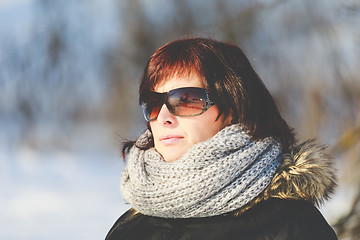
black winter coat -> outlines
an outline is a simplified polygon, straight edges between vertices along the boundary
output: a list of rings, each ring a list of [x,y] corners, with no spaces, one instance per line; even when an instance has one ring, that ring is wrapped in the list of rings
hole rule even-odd
[[[170,219],[146,216],[132,209],[118,219],[107,235],[106,240],[227,240],[332,240],[337,238],[333,230],[315,206],[326,200],[333,191],[336,184],[332,163],[324,148],[311,141],[304,143],[293,149],[291,153],[287,154],[269,186],[258,196],[245,206],[234,212],[223,215],[204,218]]]
[[[337,238],[334,232],[318,210],[310,202],[299,200],[284,200],[272,198],[256,205],[244,213],[238,216],[231,214],[205,218],[175,219],[168,219],[146,216],[131,210],[120,217],[109,232],[105,240],[209,240],[304,240],[332,240]]]

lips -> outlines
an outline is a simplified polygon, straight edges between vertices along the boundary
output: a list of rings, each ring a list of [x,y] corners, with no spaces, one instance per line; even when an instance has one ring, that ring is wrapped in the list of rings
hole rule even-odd
[[[164,136],[160,138],[160,142],[166,146],[172,145],[175,144],[182,139],[184,138],[182,136],[174,135],[167,135],[169,136]]]

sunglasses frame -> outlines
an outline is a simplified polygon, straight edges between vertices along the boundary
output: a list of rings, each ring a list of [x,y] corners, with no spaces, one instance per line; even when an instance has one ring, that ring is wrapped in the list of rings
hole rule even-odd
[[[198,116],[202,114],[215,104],[215,103],[211,101],[210,97],[206,89],[197,87],[185,87],[181,88],[177,88],[172,90],[168,92],[160,93],[152,91],[151,90],[150,94],[157,95],[160,101],[159,102],[161,105],[160,110],[161,108],[164,104],[165,104],[171,114],[175,116],[182,117],[189,117]],[[205,104],[203,107],[202,111],[199,113],[194,114],[190,115],[180,115],[175,113],[175,108],[170,104],[168,100],[174,93],[175,92],[181,90],[185,90],[186,92],[186,89],[201,89],[205,94],[206,99],[205,100]],[[155,118],[150,118],[147,113],[146,109],[148,104],[146,101],[142,101],[141,104],[142,109],[145,120],[149,122],[152,121],[156,120],[160,111],[157,114]]]

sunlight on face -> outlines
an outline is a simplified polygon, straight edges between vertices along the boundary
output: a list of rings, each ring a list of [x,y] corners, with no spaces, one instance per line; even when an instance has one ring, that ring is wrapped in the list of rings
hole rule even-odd
[[[165,105],[163,105],[156,120],[149,122],[153,133],[155,149],[160,153],[167,162],[171,162],[177,160],[195,144],[206,140],[212,137],[227,125],[222,116],[216,121],[219,111],[217,107],[213,106],[199,116],[187,117],[178,117],[171,114]],[[181,77],[173,77],[156,85],[154,90],[157,92],[167,92],[174,89],[184,87],[198,87],[203,88],[202,82],[196,74],[190,74],[192,75]]]

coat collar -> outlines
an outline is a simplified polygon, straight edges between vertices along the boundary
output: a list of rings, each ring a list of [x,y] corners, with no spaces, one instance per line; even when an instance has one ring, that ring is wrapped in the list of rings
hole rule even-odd
[[[257,197],[244,207],[235,212],[236,215],[240,214],[253,206],[259,202],[271,198],[289,199],[298,200],[304,200],[309,201],[318,206],[328,199],[333,192],[336,186],[336,177],[332,159],[326,147],[316,144],[314,140],[310,140],[300,144],[292,149],[289,153],[284,155],[284,161],[278,169],[273,179],[267,188]]]

